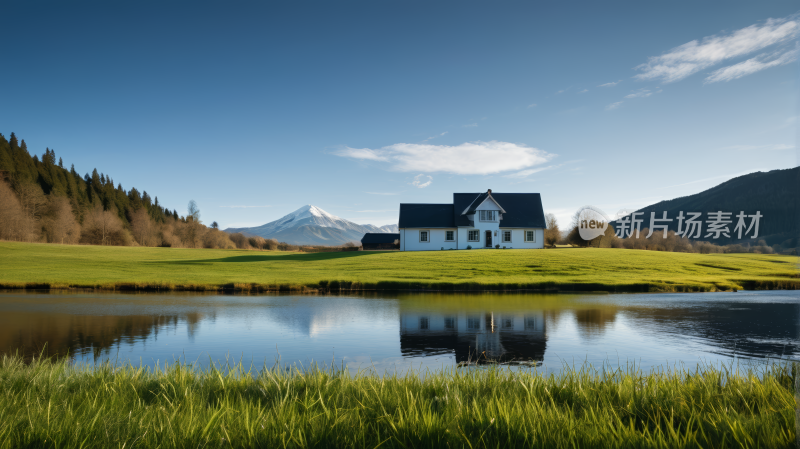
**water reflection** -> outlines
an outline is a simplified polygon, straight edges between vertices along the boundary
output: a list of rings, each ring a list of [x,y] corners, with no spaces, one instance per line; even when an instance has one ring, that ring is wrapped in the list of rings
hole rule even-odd
[[[489,310],[473,310],[450,314],[422,311],[402,311],[400,318],[400,341],[401,353],[405,356],[426,356],[439,354],[454,353],[456,362],[495,363],[525,363],[532,364],[543,361],[546,348],[547,337],[543,312],[534,310],[523,313],[495,313]]]
[[[500,363],[513,366],[539,364],[557,368],[564,361],[634,361],[646,367],[665,363],[770,358],[798,359],[800,324],[800,292],[753,292],[698,294],[632,295],[460,294],[376,294],[356,296],[303,296],[271,295],[251,296],[195,295],[55,294],[0,292],[0,352],[36,356],[46,347],[48,355],[67,355],[76,360],[90,362],[120,358],[151,364],[180,357],[190,360],[221,360],[228,356],[268,364],[279,358],[284,363],[344,362],[350,367],[372,366],[381,369],[427,366],[431,367],[452,366],[463,362]]]

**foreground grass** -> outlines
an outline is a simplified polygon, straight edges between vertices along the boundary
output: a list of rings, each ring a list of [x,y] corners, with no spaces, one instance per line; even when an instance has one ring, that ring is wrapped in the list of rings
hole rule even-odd
[[[348,252],[326,253],[263,252],[232,250],[81,246],[0,242],[0,287],[56,288],[161,289],[210,290],[222,289],[253,290],[354,289],[434,289],[441,290],[544,289],[598,291],[706,291],[744,289],[799,289],[800,285],[797,256],[745,254],[693,254],[614,249],[496,250],[409,252]]]
[[[607,372],[585,369],[550,376],[501,370],[447,371],[402,377],[354,375],[342,372],[264,370],[255,375],[239,366],[226,370],[197,371],[177,364],[157,371],[131,367],[72,368],[67,362],[37,361],[27,365],[18,358],[4,357],[0,363],[0,448],[53,447],[149,447],[172,448],[223,447],[528,447],[601,447],[616,448],[679,447],[683,448],[794,447],[794,400],[788,366],[778,364],[762,372],[743,372],[707,367],[697,372],[679,371],[642,373],[635,370]]]

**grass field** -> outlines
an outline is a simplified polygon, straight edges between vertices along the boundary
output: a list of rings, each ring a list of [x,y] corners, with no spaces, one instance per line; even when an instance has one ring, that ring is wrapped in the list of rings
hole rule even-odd
[[[72,367],[68,362],[37,361],[29,364],[11,356],[0,359],[0,448],[79,447],[85,448],[338,447],[381,448],[421,447],[666,448],[787,448],[795,445],[793,380],[788,365],[775,365],[759,372],[707,367],[694,371],[641,372],[636,370],[568,370],[556,376],[501,370],[455,370],[407,375],[403,377],[325,371],[289,372],[275,368],[252,373],[240,367],[199,371],[179,365],[153,371],[129,366]]]
[[[728,290],[737,289],[799,289],[798,256],[745,254],[694,254],[615,249],[488,250],[416,252],[359,252],[307,253],[228,250],[85,246],[0,242],[0,288],[42,288],[169,289],[204,290],[225,289],[246,290],[432,289],[436,290],[549,289],[568,291],[648,291],[655,292]]]

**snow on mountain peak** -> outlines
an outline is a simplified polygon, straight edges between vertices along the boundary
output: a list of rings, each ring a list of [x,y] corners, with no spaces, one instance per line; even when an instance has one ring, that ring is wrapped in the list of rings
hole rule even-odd
[[[316,206],[308,204],[304,206],[289,214],[283,218],[288,218],[292,217],[296,219],[301,218],[317,217],[329,219],[334,220],[341,220],[340,218],[329,213]],[[284,219],[278,220],[280,221]]]

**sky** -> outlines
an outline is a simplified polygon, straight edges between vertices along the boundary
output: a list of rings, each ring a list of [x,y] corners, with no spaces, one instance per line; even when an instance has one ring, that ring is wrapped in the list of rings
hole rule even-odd
[[[273,221],[309,203],[359,224],[397,224],[399,203],[450,203],[454,192],[538,192],[546,212],[554,213],[564,226],[577,209],[590,204],[610,214],[696,193],[745,173],[797,167],[799,4],[795,1],[641,2],[473,2],[469,1],[231,2],[48,2],[11,0],[3,4],[0,132],[26,140],[30,152],[42,155],[47,146],[80,173],[103,172],[127,189],[137,187],[183,215],[190,200],[196,200],[205,223],[217,221],[222,228],[254,226]]]

